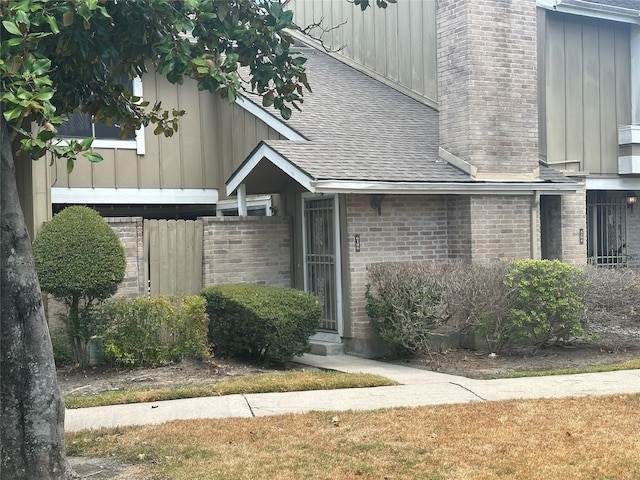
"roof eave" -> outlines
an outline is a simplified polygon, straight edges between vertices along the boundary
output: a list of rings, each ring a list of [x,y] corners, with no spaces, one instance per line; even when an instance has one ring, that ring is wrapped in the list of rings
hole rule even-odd
[[[626,8],[587,2],[580,0],[537,0],[537,6],[557,12],[577,15],[631,24],[640,25],[640,14],[636,11]]]
[[[496,194],[505,195],[531,194],[535,192],[559,194],[567,194],[579,192],[585,188],[582,184],[574,182],[559,183],[546,182],[416,182],[353,181],[331,180],[320,180],[311,182],[310,191],[317,193],[352,193],[375,194],[451,194],[458,195],[481,194]]]
[[[304,136],[292,128],[283,120],[279,119],[270,113],[264,108],[249,100],[240,96],[236,98],[235,103],[242,108],[262,121],[285,138],[288,140],[299,141],[307,140]]]
[[[266,159],[282,170],[286,174],[308,190],[311,191],[311,184],[314,179],[309,174],[292,163],[266,143],[261,142],[234,173],[226,183],[226,193],[228,196],[232,195],[251,173],[261,160]]]

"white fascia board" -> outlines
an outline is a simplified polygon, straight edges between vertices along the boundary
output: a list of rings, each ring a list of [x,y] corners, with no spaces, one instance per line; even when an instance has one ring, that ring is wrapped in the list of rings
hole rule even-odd
[[[618,159],[618,173],[621,175],[628,175],[633,174],[635,175],[640,174],[640,155],[629,155],[625,156],[620,156]]]
[[[218,200],[218,189],[148,189],[126,188],[75,188],[51,187],[51,202],[69,204],[122,204],[131,205],[138,204],[145,205],[160,204],[164,205],[179,204],[216,204]]]
[[[619,127],[618,135],[619,145],[640,144],[640,125],[628,125]]]
[[[313,180],[310,176],[298,168],[269,146],[263,143],[244,163],[236,173],[231,177],[227,183],[226,190],[228,196],[232,195],[239,186],[244,183],[245,179],[262,159],[265,158],[279,168],[285,173],[309,191],[313,192],[312,182]]]
[[[579,15],[594,18],[618,22],[640,25],[640,14],[633,10],[621,7],[591,3],[579,0],[537,0],[537,6],[546,9],[563,13]]]
[[[289,140],[300,141],[306,140],[306,138],[301,135],[282,121],[279,120],[264,109],[256,104],[242,97],[237,97],[236,102],[235,103],[265,123],[270,127]]]
[[[589,177],[585,179],[585,185],[587,190],[628,190],[632,191],[636,190],[640,191],[640,178],[638,177],[605,178],[593,178]]]
[[[534,182],[512,183],[486,182],[488,183],[471,182],[457,183],[452,182],[432,183],[406,182],[377,182],[324,180],[312,183],[313,191],[320,193],[351,193],[374,194],[494,194],[509,195],[530,194],[534,192],[549,193],[574,193],[583,189],[582,185],[578,183],[542,183]]]

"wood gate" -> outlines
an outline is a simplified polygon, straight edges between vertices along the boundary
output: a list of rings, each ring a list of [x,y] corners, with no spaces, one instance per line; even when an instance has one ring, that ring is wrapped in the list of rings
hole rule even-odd
[[[144,238],[145,283],[148,287],[150,296],[165,294],[169,295],[180,294],[197,295],[202,287],[203,245],[203,220],[148,220],[144,219]]]

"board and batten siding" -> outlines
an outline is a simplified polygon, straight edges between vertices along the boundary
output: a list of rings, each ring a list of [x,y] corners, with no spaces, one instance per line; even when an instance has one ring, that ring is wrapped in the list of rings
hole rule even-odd
[[[218,96],[214,96],[213,101],[214,120],[211,129],[211,134],[215,136],[214,154],[217,176],[220,180],[218,187],[220,200],[227,198],[224,182],[229,178],[255,148],[261,140],[284,140],[285,138],[263,121],[236,104],[231,104],[226,100]]]
[[[538,9],[540,80],[540,151],[550,165],[560,170],[586,172],[592,175],[618,174],[618,126],[631,124],[630,30],[626,25],[606,21],[555,13]]]
[[[142,78],[144,99],[152,105],[159,99],[164,109],[186,110],[186,114],[180,118],[178,132],[171,137],[153,135],[154,125],[147,127],[145,134],[145,155],[140,155],[133,149],[97,148],[93,150],[103,155],[103,162],[93,164],[80,157],[72,173],[68,175],[64,161],[51,168],[52,186],[65,187],[176,189],[219,189],[220,199],[224,198],[224,182],[262,139],[282,139],[280,135],[262,121],[242,108],[214,94],[198,91],[195,81],[186,78],[183,85],[173,85],[161,76],[150,74]]]
[[[403,0],[384,9],[374,7],[362,12],[360,7],[343,0],[291,0],[286,7],[294,11],[294,22],[303,28],[320,22],[326,30],[322,35],[323,42],[336,56],[382,81],[392,84],[405,93],[432,106],[437,106],[436,0]],[[317,29],[310,34],[318,38],[322,32]]]

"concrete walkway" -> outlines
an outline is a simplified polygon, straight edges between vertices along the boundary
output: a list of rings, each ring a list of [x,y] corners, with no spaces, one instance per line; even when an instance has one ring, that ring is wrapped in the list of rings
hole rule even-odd
[[[253,417],[315,411],[370,410],[382,408],[462,403],[476,401],[494,401],[511,399],[543,398],[632,393],[640,393],[640,369],[614,372],[511,379],[476,380],[344,355],[330,356],[303,355],[296,362],[319,368],[347,372],[362,372],[378,374],[399,382],[399,386],[339,390],[237,395],[166,401],[161,402],[66,410],[65,430],[76,431],[81,429],[163,423],[171,420],[188,419],[238,417]]]

